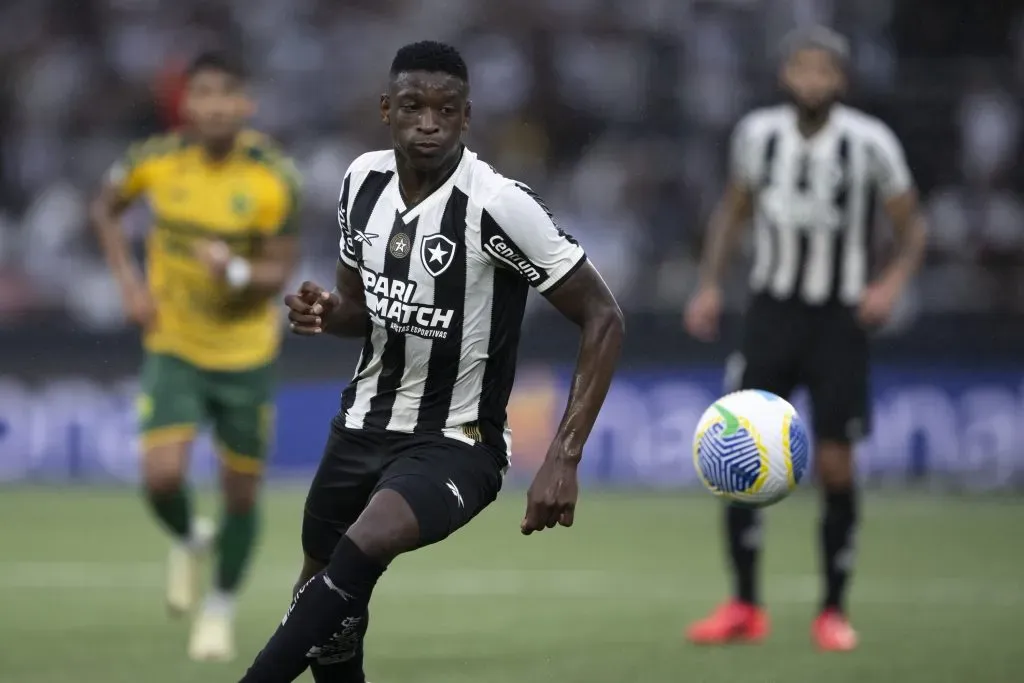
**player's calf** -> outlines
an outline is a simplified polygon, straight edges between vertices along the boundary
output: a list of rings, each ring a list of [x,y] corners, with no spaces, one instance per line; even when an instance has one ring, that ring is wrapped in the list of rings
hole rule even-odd
[[[142,478],[145,497],[151,508],[158,519],[177,540],[188,542],[192,529],[191,504],[186,479],[190,441],[182,439],[171,442],[147,446],[144,451],[142,462]],[[146,435],[143,442],[157,436]]]
[[[404,498],[393,490],[382,490],[375,494],[363,512],[338,543],[325,569],[317,573],[298,590],[280,626],[242,679],[242,683],[283,683],[292,681],[323,654],[323,649],[339,639],[351,644],[360,643],[365,632],[368,604],[375,585],[389,563],[400,554],[420,546],[420,531],[416,516]]]
[[[189,645],[190,658],[201,661],[228,661],[234,658],[234,619],[236,596],[254,549],[258,523],[257,501],[261,480],[260,474],[243,472],[226,467],[221,472],[224,512],[217,538],[217,564],[213,589],[207,597],[193,627]]]
[[[174,538],[168,557],[166,595],[167,606],[172,615],[181,615],[191,610],[198,600],[202,555],[212,540],[213,529],[207,520],[193,520],[189,491],[185,479],[190,441],[179,438],[172,441],[152,444],[144,451],[142,479],[145,498],[156,517]],[[154,434],[145,436],[152,441]]]
[[[856,635],[845,620],[845,600],[849,579],[852,573],[855,549],[855,537],[858,515],[852,447],[847,443],[823,440],[818,446],[816,463],[819,478],[823,489],[824,507],[821,529],[822,568],[825,580],[825,593],[822,605],[822,616],[815,622],[814,633],[822,649],[852,649],[856,641]],[[828,634],[840,634],[834,638]]]

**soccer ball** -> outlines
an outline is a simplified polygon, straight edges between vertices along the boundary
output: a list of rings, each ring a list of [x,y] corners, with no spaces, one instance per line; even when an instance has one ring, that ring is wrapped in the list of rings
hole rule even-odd
[[[744,390],[726,395],[712,404],[702,416],[694,434],[693,445],[694,465],[701,480],[711,492],[731,502],[754,507],[763,507],[780,501],[795,489],[806,471],[809,457],[809,439],[799,415],[789,402],[769,392],[754,390]]]

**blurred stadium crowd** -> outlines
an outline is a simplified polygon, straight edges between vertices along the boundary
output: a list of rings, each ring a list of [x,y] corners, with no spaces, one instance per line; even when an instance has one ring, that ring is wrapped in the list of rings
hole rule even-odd
[[[924,195],[934,234],[929,262],[910,299],[911,310],[1024,312],[1024,166],[1021,162],[1024,79],[1024,11],[1009,3],[903,0],[486,0],[5,0],[0,15],[0,326],[58,319],[95,330],[122,326],[118,294],[87,231],[86,205],[102,173],[131,140],[176,125],[182,66],[200,48],[227,44],[245,56],[260,109],[256,124],[282,141],[296,157],[307,181],[302,275],[329,278],[336,256],[335,204],[343,170],[358,153],[388,144],[375,110],[393,51],[404,42],[430,37],[458,44],[470,64],[475,117],[470,144],[501,171],[529,182],[543,194],[568,230],[579,237],[629,310],[678,311],[691,286],[705,221],[723,181],[728,133],[745,109],[775,98],[773,46],[795,23],[824,22],[849,34],[855,51],[851,102],[883,117],[901,137]],[[137,239],[146,232],[144,208],[127,221]],[[737,270],[734,302],[739,302],[743,279]]]

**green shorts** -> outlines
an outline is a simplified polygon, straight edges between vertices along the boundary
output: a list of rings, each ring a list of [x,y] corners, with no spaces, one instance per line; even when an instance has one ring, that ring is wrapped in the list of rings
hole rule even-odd
[[[272,364],[244,371],[217,371],[205,370],[175,356],[148,353],[143,366],[138,410],[144,450],[163,444],[191,440],[201,425],[211,424],[219,453],[228,468],[244,473],[258,473],[262,471],[272,433],[274,417],[273,404],[274,374]]]

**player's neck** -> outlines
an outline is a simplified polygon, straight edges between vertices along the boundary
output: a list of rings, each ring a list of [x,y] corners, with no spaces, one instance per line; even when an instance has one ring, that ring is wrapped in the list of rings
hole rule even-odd
[[[236,146],[237,136],[233,136],[224,140],[210,141],[201,142],[201,146],[205,160],[213,164],[219,164],[226,160],[229,155],[233,152]]]
[[[412,208],[428,197],[449,179],[461,161],[465,149],[460,146],[459,150],[436,169],[428,171],[423,171],[416,169],[400,154],[396,154],[396,163],[401,195],[408,208]]]
[[[829,121],[831,109],[824,109],[816,112],[798,111],[797,118],[797,128],[804,138],[811,138],[818,134],[827,124]]]

